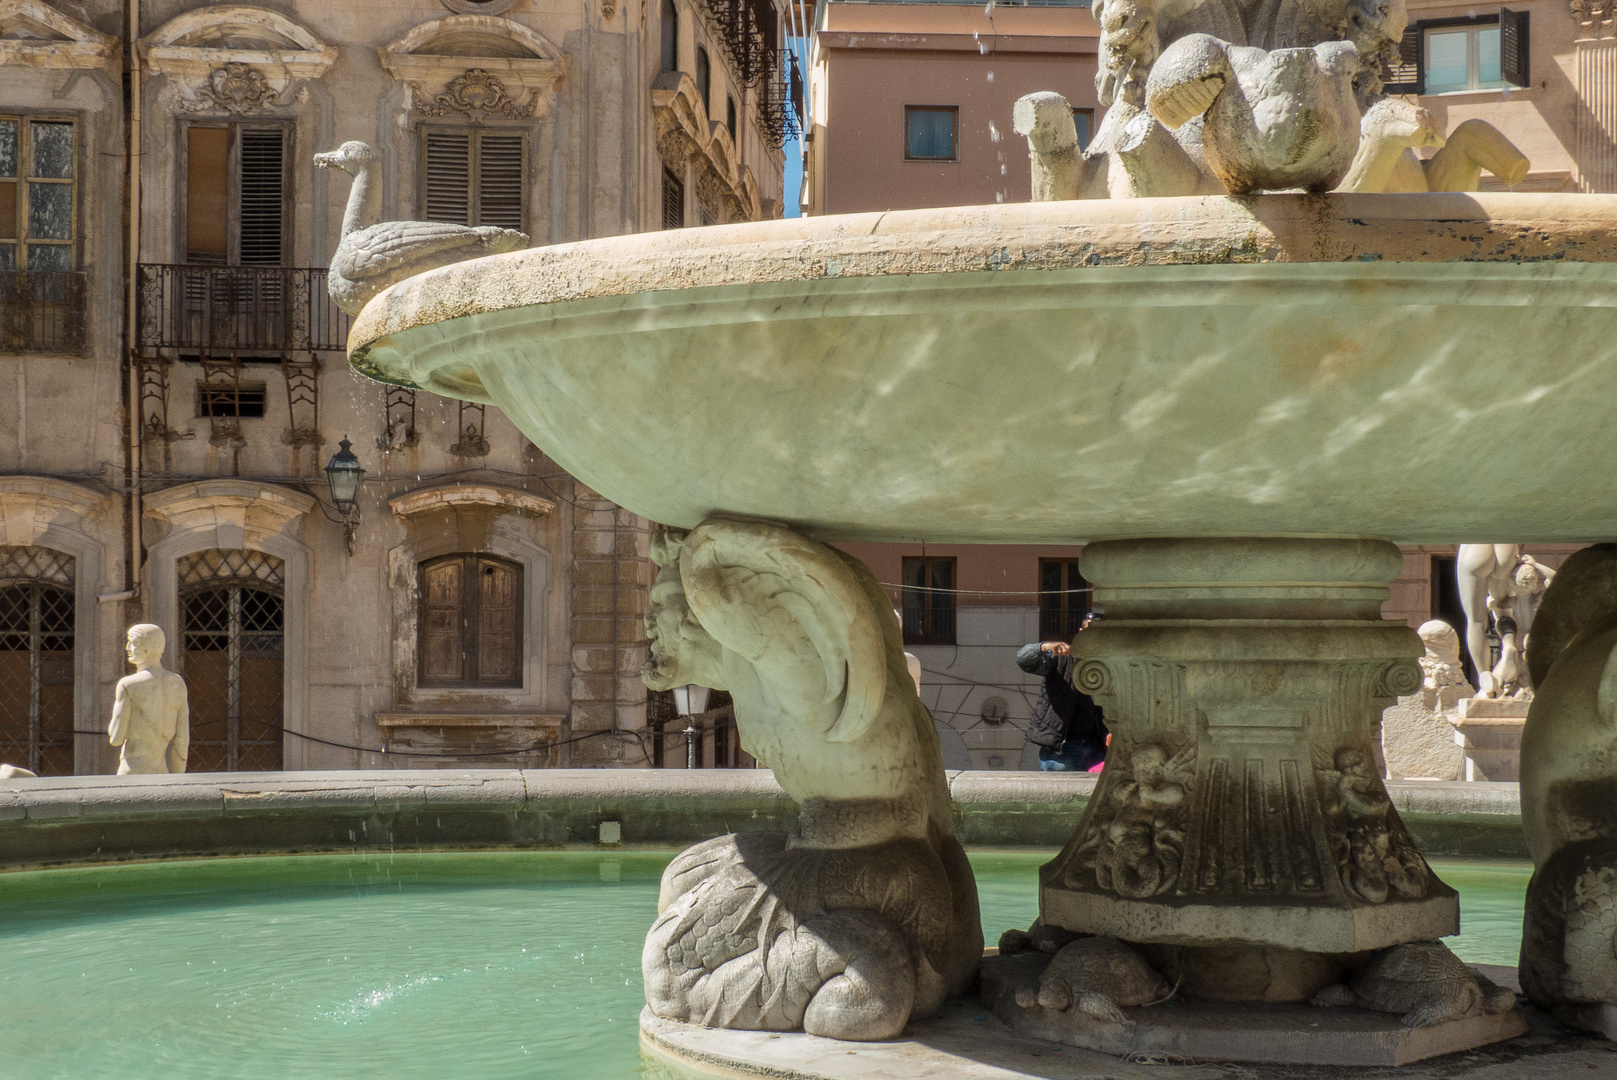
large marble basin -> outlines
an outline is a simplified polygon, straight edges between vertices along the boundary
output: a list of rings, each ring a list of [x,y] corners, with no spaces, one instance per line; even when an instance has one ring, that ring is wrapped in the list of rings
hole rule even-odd
[[[1483,194],[1310,196],[1053,203],[829,217],[636,235],[517,252],[436,270],[397,285],[368,305],[349,336],[353,365],[382,380],[497,405],[555,461],[609,498],[665,525],[692,526],[719,510],[786,521],[819,538],[1045,543],[1138,536],[1377,536],[1405,542],[1584,541],[1617,538],[1617,196]]]

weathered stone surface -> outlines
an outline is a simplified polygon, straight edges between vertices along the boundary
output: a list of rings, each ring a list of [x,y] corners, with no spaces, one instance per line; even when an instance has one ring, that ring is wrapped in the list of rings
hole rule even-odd
[[[742,747],[769,768],[800,809],[790,835],[747,833],[717,838],[684,851],[668,867],[642,962],[648,1005],[660,1016],[740,1029],[797,1030],[856,1040],[896,1036],[911,1016],[928,1016],[972,981],[982,945],[975,883],[953,825],[937,732],[905,663],[900,628],[888,598],[863,563],[775,524],[715,518],[688,532],[658,532],[650,550],[660,569],[646,623],[651,643],[645,685],[661,691],[690,683],[730,691]]]
[[[1542,357],[1592,355],[1617,336],[1617,311],[1604,303],[1617,276],[1617,196],[1424,194],[1075,201],[801,219],[604,239],[504,255],[429,272],[394,287],[365,309],[350,336],[354,364],[382,378],[499,404],[528,437],[592,486],[655,521],[692,528],[715,508],[793,523],[815,538],[1064,542],[1152,532],[1169,535],[1381,535],[1412,542],[1451,542],[1475,535],[1480,507],[1507,507],[1522,540],[1584,540],[1617,520],[1617,491],[1590,490],[1581,460],[1617,455],[1617,433],[1599,422],[1595,403],[1617,395],[1617,369],[1589,368],[1577,393],[1538,393],[1546,372],[1521,358],[1524,332]],[[1482,414],[1499,444],[1532,448],[1549,432],[1579,431],[1581,454],[1475,455],[1465,417]],[[1070,326],[1085,325],[1081,378],[1051,378],[1070,365]],[[767,356],[768,362],[690,367],[689,355]],[[617,416],[641,417],[636,440],[615,437]],[[773,418],[757,425],[730,422],[738,413]],[[1421,469],[1407,469],[1411,446],[1421,448]]]
[[[1459,636],[1448,623],[1432,619],[1417,629],[1426,652],[1419,662],[1424,676],[1420,692],[1399,697],[1397,704],[1382,713],[1382,750],[1389,777],[1446,780],[1464,779],[1464,755],[1450,714],[1475,692],[1465,680],[1459,657]]]
[[[1387,1013],[1354,1008],[1326,1008],[1296,1004],[1242,1004],[1178,1001],[1170,1008],[1147,1006],[1123,1010],[1127,1024],[1104,1020],[1075,1009],[1062,1010],[1018,1003],[1018,992],[1036,985],[1051,957],[1028,952],[1014,957],[985,957],[981,979],[982,1004],[1017,1033],[1033,1039],[1050,1040],[1118,1055],[1162,1055],[1193,1060],[1353,1066],[1396,1066],[1511,1039],[1528,1031],[1525,1017],[1516,1009],[1492,1014],[1480,1013],[1423,1027],[1407,1027]]]
[[[1041,916],[1047,924],[1139,942],[1205,946],[1237,944],[1344,954],[1454,933],[1458,925],[1456,894],[1433,875],[1413,844],[1372,765],[1370,741],[1375,719],[1386,703],[1420,685],[1418,638],[1403,624],[1381,620],[1380,607],[1403,562],[1395,546],[1379,541],[1229,539],[1108,541],[1085,549],[1085,573],[1108,617],[1074,641],[1074,683],[1105,709],[1113,737],[1101,780],[1070,842],[1041,875]]]

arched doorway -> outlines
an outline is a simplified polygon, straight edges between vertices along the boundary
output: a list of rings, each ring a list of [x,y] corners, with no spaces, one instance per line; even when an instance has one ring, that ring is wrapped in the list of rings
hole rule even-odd
[[[74,589],[75,559],[45,547],[0,546],[0,762],[26,767],[41,775],[67,775],[73,773],[75,593]]]
[[[188,772],[280,770],[283,765],[284,565],[279,558],[255,551],[214,549],[185,556],[177,564],[182,638],[179,663],[189,689],[191,736]]]

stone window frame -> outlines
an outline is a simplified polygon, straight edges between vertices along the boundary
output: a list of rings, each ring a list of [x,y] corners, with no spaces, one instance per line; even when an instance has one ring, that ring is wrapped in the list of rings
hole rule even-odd
[[[0,477],[0,546],[45,547],[75,559],[74,606],[75,630],[74,677],[74,727],[74,768],[76,773],[99,773],[104,735],[82,733],[104,731],[108,717],[102,715],[102,689],[99,681],[101,610],[98,595],[102,588],[106,548],[93,534],[107,525],[97,519],[110,507],[110,497],[66,481],[34,476]],[[105,703],[110,717],[110,697]]]
[[[516,519],[539,517],[553,512],[555,503],[522,491],[489,484],[467,483],[418,489],[390,498],[389,509],[407,528],[405,540],[388,551],[385,561],[386,585],[392,608],[392,662],[394,710],[426,712],[541,712],[546,693],[551,552],[527,536],[525,527],[490,528],[479,544],[466,545],[457,528],[428,527],[428,516],[469,507],[489,510],[517,525]],[[500,558],[521,567],[522,642],[521,681],[518,686],[427,686],[421,684],[419,656],[420,566],[440,556],[471,552]]]
[[[212,549],[257,551],[281,559],[284,583],[282,755],[283,771],[306,769],[311,745],[297,735],[309,732],[308,681],[310,550],[300,538],[303,520],[317,502],[305,492],[265,482],[230,479],[187,482],[146,494],[142,507],[144,515],[167,524],[167,533],[148,547],[145,577],[150,595],[150,620],[162,628],[166,638],[164,665],[178,671],[181,642],[179,563],[183,557]]]
[[[56,109],[7,108],[0,110],[0,120],[16,120],[18,127],[17,174],[4,180],[16,184],[15,212],[17,217],[15,237],[0,243],[14,246],[13,270],[43,269],[27,266],[26,248],[33,242],[27,235],[26,209],[28,186],[35,181],[72,187],[70,240],[65,243],[57,241],[39,241],[48,246],[67,247],[70,253],[68,273],[82,271],[86,159],[85,144],[86,126],[82,112]],[[55,178],[34,178],[24,163],[25,157],[31,161],[32,155],[23,153],[24,131],[33,122],[70,123],[74,128],[73,177],[64,180]]]

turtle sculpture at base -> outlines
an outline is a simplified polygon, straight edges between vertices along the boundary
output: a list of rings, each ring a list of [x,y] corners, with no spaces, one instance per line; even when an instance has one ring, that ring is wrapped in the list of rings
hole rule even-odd
[[[1384,1012],[1399,1013],[1404,1027],[1419,1028],[1476,1015],[1500,1013],[1515,1005],[1515,994],[1475,974],[1441,942],[1433,940],[1400,945],[1380,951],[1347,983],[1327,987],[1312,998],[1316,1006],[1354,1006]]]
[[[1120,1009],[1159,1003],[1171,996],[1174,988],[1129,945],[1110,937],[1084,937],[1063,946],[1040,976],[1037,990],[1027,986],[1017,990],[1015,1000],[1023,1008],[1039,1007],[1060,1012],[1075,1008],[1099,1020],[1130,1026],[1134,1024]]]

